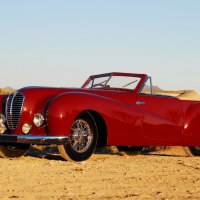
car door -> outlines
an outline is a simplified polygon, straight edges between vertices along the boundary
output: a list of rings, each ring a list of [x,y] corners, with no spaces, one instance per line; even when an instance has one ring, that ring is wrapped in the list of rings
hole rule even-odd
[[[145,138],[145,142],[148,144],[163,145],[179,145],[182,135],[182,128],[183,114],[180,102],[177,98],[169,96],[164,95],[152,94],[152,88],[151,79],[149,78],[143,88],[137,96],[136,105],[140,110],[142,114],[142,120],[141,122],[143,138]],[[150,86],[148,86],[148,82],[150,82]],[[146,89],[149,88],[149,92],[148,89]]]

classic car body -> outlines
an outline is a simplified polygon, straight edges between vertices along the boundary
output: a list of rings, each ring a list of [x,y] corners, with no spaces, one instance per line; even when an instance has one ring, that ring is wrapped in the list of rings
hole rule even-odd
[[[114,145],[120,147],[127,147],[132,150],[133,147],[178,145],[183,146],[188,155],[200,155],[200,133],[199,129],[200,117],[200,102],[196,101],[182,100],[170,96],[154,94],[151,79],[148,75],[144,74],[119,73],[114,72],[110,73],[90,76],[81,88],[60,88],[38,87],[28,87],[20,89],[15,93],[8,96],[2,95],[0,98],[1,103],[0,112],[0,156],[5,157],[15,157],[23,155],[29,147],[30,144],[55,144],[59,145],[59,150],[62,156],[67,160],[81,161],[90,157],[95,149],[96,145]]]

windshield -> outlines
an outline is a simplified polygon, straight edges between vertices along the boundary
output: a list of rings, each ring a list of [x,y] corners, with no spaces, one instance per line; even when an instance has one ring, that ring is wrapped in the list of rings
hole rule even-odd
[[[136,88],[141,78],[140,77],[128,76],[115,76],[109,75],[111,76],[105,76],[91,79],[89,83],[84,87],[87,88],[113,88],[128,89],[132,89],[132,90]]]

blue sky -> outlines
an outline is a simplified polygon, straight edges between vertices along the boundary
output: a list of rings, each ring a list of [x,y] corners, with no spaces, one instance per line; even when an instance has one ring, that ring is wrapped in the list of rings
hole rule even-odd
[[[138,73],[146,73],[152,76],[154,84],[159,86],[164,89],[195,89],[200,93],[200,1],[196,0],[101,0],[76,0],[72,1],[66,0],[46,0],[40,1],[12,0],[6,1],[0,0],[0,67],[1,71],[0,88],[8,86],[16,88],[32,85],[59,86],[73,86],[77,87],[82,85],[88,75],[114,71]]]

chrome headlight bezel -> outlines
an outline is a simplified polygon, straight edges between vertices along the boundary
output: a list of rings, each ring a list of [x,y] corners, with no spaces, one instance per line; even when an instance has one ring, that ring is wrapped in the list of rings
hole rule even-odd
[[[36,127],[40,127],[44,125],[45,119],[43,115],[44,114],[39,113],[35,113],[37,114],[34,114],[33,122]]]

